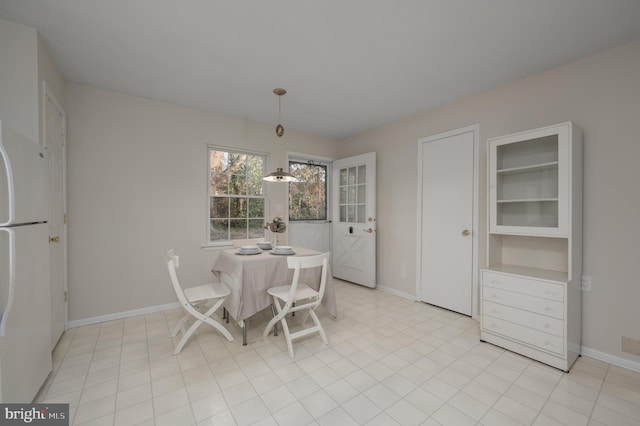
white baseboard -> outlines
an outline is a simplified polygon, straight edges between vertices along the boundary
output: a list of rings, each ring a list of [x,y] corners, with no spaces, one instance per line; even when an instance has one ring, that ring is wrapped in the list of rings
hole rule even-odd
[[[581,348],[581,355],[586,356],[606,362],[611,364],[638,372],[640,372],[640,362],[630,360],[606,353],[590,348],[583,346]]]
[[[105,322],[146,314],[158,312],[173,309],[180,308],[181,306],[179,302],[175,302],[169,304],[152,306],[133,310],[110,314],[77,320],[69,321],[66,328],[72,328],[95,324]]]
[[[409,294],[387,287],[379,285],[376,288],[382,291],[401,297],[405,299],[413,301],[417,301],[415,295]]]

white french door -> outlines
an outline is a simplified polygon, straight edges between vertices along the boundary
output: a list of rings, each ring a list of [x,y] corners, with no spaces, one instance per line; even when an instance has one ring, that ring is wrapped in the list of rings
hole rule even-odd
[[[419,158],[418,205],[418,284],[417,293],[422,301],[467,315],[475,314],[474,308],[477,304],[477,237],[475,232],[477,228],[477,125],[418,140]]]
[[[332,269],[334,277],[372,288],[376,287],[376,152],[351,157],[333,161],[332,186]]]

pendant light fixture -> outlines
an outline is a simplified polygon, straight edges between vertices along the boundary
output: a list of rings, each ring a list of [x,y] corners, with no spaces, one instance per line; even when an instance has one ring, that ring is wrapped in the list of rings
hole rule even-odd
[[[284,134],[285,129],[281,122],[281,102],[282,96],[287,93],[285,89],[279,88],[273,90],[274,94],[278,96],[278,120],[279,122],[275,128],[275,132],[278,137],[278,153],[280,153],[281,149],[282,140],[281,139]],[[275,172],[270,173],[262,178],[264,181],[277,182],[297,182],[297,179],[291,174],[285,171],[284,171],[282,167],[278,167]]]

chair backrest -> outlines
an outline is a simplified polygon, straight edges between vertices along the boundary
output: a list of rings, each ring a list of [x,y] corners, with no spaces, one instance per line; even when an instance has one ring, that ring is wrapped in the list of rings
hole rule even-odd
[[[294,270],[294,274],[292,280],[291,291],[289,300],[292,300],[297,287],[300,275],[300,270],[321,267],[321,278],[318,290],[319,295],[318,300],[313,303],[319,304],[323,297],[326,286],[330,253],[327,252],[319,255],[303,256],[290,256],[287,258],[288,268]]]
[[[179,267],[179,256],[175,254],[174,249],[170,249],[166,254],[167,266],[174,290],[181,304],[184,306],[189,303],[178,280],[176,269]]]

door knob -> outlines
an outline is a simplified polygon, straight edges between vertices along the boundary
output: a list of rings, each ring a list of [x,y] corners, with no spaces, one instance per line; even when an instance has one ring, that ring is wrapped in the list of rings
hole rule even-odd
[[[363,229],[363,231],[368,233],[372,233],[375,231],[371,228],[367,228],[369,229]]]
[[[471,234],[470,230],[466,229],[464,230],[463,230],[461,234],[462,234],[462,236],[466,237],[470,235]]]
[[[49,240],[50,243],[59,243],[60,241],[60,237],[58,236],[53,236],[55,237],[50,237]]]

